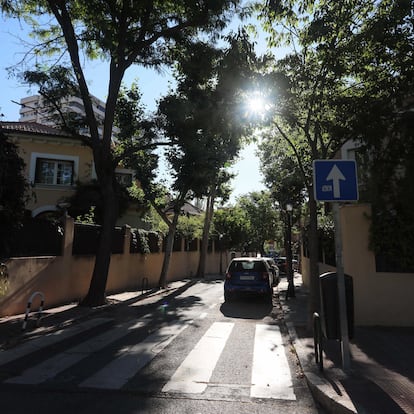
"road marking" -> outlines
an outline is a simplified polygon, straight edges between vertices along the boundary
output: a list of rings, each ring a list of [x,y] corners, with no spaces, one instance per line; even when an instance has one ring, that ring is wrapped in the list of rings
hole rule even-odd
[[[101,325],[111,322],[113,318],[96,318],[55,332],[46,335],[29,341],[29,342],[17,346],[9,350],[3,351],[0,354],[0,366],[5,364],[26,356],[41,349],[52,345]]]
[[[289,366],[285,352],[280,330],[277,325],[269,325],[260,324],[256,325],[252,374],[252,384],[250,396],[258,398],[268,398],[292,400],[297,400],[293,390],[293,385]]]
[[[96,352],[130,333],[130,331],[145,326],[145,323],[141,321],[139,322],[133,321],[116,327],[86,341],[40,363],[31,367],[18,376],[10,378],[5,383],[22,384],[39,384],[49,379],[53,378],[61,372],[90,355]]]
[[[167,346],[176,337],[190,324],[177,323],[172,325],[161,328],[156,332],[147,337],[144,341],[133,346],[125,347],[120,351],[121,355],[112,361],[95,374],[81,383],[79,387],[89,387],[105,389],[118,389],[127,383],[129,379],[133,377],[137,372],[145,366]]]
[[[163,392],[177,392],[194,394],[203,392],[207,386],[213,371],[222,352],[235,323],[223,322],[215,322],[204,335],[172,376],[170,380],[162,389]]]

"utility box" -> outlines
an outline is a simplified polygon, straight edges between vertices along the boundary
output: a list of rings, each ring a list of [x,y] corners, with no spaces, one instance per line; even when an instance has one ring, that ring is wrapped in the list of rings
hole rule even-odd
[[[329,272],[321,275],[320,276],[321,308],[321,315],[322,329],[324,336],[328,339],[341,339],[341,329],[339,308],[338,285],[337,287],[338,278],[336,272]],[[354,309],[353,286],[353,281],[351,276],[345,274],[345,282],[346,312],[348,324],[348,335],[350,339],[353,338],[354,328]]]

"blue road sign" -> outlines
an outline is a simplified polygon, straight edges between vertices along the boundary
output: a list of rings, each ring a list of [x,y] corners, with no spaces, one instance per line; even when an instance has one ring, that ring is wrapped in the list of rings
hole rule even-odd
[[[315,160],[313,163],[313,176],[314,194],[317,201],[335,202],[350,201],[354,201],[358,200],[358,188],[356,166],[356,162],[353,160]]]

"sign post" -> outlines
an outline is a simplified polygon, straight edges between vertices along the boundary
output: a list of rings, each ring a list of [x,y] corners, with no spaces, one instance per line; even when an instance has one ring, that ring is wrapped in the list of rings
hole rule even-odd
[[[341,340],[342,368],[346,373],[350,368],[350,356],[347,313],[346,304],[345,279],[342,257],[342,235],[339,211],[339,203],[346,201],[358,201],[358,190],[356,168],[356,163],[352,160],[315,160],[313,164],[313,179],[315,198],[318,201],[332,202],[335,230],[335,244],[338,293]]]

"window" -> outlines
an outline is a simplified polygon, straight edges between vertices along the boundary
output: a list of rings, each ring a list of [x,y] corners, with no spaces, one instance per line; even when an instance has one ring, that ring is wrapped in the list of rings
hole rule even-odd
[[[73,185],[74,171],[74,161],[59,160],[43,158],[36,158],[35,184],[61,185],[68,186]]]
[[[126,187],[130,187],[132,184],[132,175],[131,173],[115,172],[115,176],[118,183]]]

